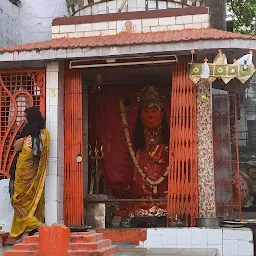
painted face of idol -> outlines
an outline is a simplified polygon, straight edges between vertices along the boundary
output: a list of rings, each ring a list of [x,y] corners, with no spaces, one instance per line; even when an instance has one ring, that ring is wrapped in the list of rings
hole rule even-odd
[[[150,128],[156,128],[160,126],[162,122],[163,118],[163,113],[159,108],[155,106],[151,106],[151,107],[146,108],[142,110],[141,115],[142,122],[145,127]]]

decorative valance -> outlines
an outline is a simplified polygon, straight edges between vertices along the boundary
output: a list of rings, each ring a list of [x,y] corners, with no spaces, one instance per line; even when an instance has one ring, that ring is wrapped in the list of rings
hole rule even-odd
[[[192,63],[191,66],[189,76],[192,81],[193,81],[196,85],[201,78],[207,79],[207,81],[211,83],[220,77],[226,85],[231,79],[237,78],[243,84],[250,79],[256,70],[253,64],[252,60],[252,56],[253,52],[251,51],[246,55],[237,60],[234,60],[233,64],[227,64],[227,58],[225,54],[224,55],[220,49],[219,52],[212,63],[208,63],[208,59],[204,59],[204,63]]]

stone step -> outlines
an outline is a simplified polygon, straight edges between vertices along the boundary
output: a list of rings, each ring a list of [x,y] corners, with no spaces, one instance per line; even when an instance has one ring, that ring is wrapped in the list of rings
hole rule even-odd
[[[110,239],[103,239],[103,234],[98,233],[91,231],[93,232],[78,232],[71,234],[70,239],[70,243],[68,253],[67,255],[72,256],[111,256],[119,251],[119,246],[113,246]],[[22,242],[23,243],[15,244],[11,250],[4,252],[3,256],[39,256],[39,235],[33,235],[35,236],[25,237]]]
[[[71,235],[70,240],[71,243],[85,243],[96,242],[103,239],[103,234],[97,233],[85,235],[86,234],[82,233],[78,235]]]
[[[70,233],[70,237],[77,236],[88,236],[97,234],[96,231],[92,231],[88,232],[76,232]]]
[[[73,235],[82,235],[80,234],[85,235],[94,234],[97,232],[95,230],[91,230],[87,232],[72,232],[70,233],[71,237]]]
[[[19,243],[21,244],[16,244],[13,246],[13,250],[38,250],[39,248],[39,244],[37,243]]]
[[[111,256],[118,252],[119,250],[118,246],[111,246],[104,248],[100,250],[77,250],[73,251],[69,250],[68,252],[68,256]]]
[[[69,247],[71,251],[72,250],[98,250],[103,248],[108,247],[112,245],[112,243],[110,239],[104,239],[96,242],[84,243],[71,243]]]
[[[36,244],[37,243],[38,245],[39,241],[39,235],[36,235],[32,236],[28,236],[24,237],[22,241],[23,243]]]
[[[3,254],[3,256],[39,256],[39,252],[36,250],[37,251],[33,250],[8,250],[10,251],[5,251]]]

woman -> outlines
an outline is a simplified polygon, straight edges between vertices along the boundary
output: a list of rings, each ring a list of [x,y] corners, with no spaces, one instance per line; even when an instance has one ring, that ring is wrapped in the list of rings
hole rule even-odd
[[[25,110],[25,125],[18,140],[15,142],[14,147],[15,151],[19,153],[16,166],[14,186],[12,198],[12,205],[14,209],[14,214],[10,236],[15,240],[27,235],[29,232],[37,230],[44,221],[44,185],[49,154],[49,148],[50,138],[49,133],[45,128],[45,122],[39,110],[35,107],[32,107]]]

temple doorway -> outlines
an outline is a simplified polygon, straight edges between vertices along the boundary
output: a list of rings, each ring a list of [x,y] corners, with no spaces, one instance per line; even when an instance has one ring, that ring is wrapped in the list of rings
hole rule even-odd
[[[188,76],[188,60],[184,58],[177,63],[165,59],[161,64],[152,62],[134,65],[118,65],[107,67],[102,64],[89,64],[78,62],[78,66],[72,66],[75,62],[70,63],[71,69],[65,69],[65,104],[64,108],[65,124],[64,211],[64,217],[66,225],[77,225],[86,223],[95,227],[108,227],[125,226],[134,227],[151,225],[158,226],[174,225],[195,226],[195,217],[198,217],[198,183],[196,111],[196,87]],[[132,217],[135,221],[132,226],[127,220]],[[150,220],[144,221],[148,216]]]
[[[105,214],[105,224],[101,227],[113,227],[117,225],[129,225],[124,217],[143,215],[148,216],[150,212],[154,215],[165,215],[167,203],[168,178],[169,142],[169,130],[170,108],[172,77],[172,65],[155,65],[145,65],[121,67],[90,68],[83,71],[83,128],[84,166],[85,174],[84,187],[87,221],[93,222],[91,211]],[[161,219],[162,223],[155,223],[155,225],[167,225]],[[132,223],[137,226],[144,223]]]

